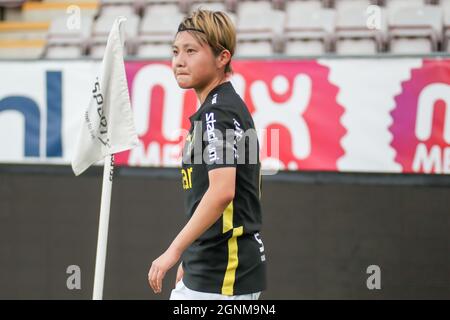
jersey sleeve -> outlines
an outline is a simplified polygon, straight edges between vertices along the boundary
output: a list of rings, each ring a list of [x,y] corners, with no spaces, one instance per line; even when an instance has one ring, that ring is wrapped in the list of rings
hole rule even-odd
[[[235,136],[234,117],[232,113],[227,110],[226,106],[214,105],[206,110],[202,115],[202,131],[204,144],[203,157],[208,171],[216,168],[225,167],[236,167],[237,163],[237,158],[235,146]]]

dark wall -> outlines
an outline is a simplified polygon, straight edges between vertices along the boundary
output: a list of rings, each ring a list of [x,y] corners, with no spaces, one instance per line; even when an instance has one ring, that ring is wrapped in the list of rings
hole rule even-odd
[[[291,182],[265,179],[263,193],[264,226],[262,232],[268,263],[268,290],[262,295],[262,299],[374,299],[439,298],[450,299],[450,187],[445,185],[437,187],[426,186],[329,183]],[[68,171],[62,174],[4,172],[0,170],[0,299],[91,299],[92,292],[101,190],[101,171],[74,178]],[[175,278],[175,268],[167,274],[162,295],[154,295],[147,284],[147,273],[152,260],[164,251],[184,224],[181,183],[177,177],[140,176],[138,172],[133,175],[117,175],[113,185],[104,299],[167,299]],[[67,278],[66,267],[77,264],[81,269],[81,290],[68,290],[66,284]],[[377,264],[381,269],[381,290],[368,290],[366,267]]]

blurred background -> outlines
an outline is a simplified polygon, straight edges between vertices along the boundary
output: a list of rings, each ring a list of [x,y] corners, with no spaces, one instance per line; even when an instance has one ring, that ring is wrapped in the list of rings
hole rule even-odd
[[[268,287],[261,299],[450,299],[450,55],[450,0],[334,0],[210,1],[164,0],[42,1],[0,0],[0,299],[90,299],[92,295],[102,176],[102,162],[75,178],[70,166],[74,145],[113,22],[118,15],[126,16],[126,74],[140,146],[117,155],[112,198],[104,293],[104,299],[167,299],[174,284],[176,267],[166,277],[162,295],[153,294],[146,280],[150,263],[164,251],[185,223],[179,155],[181,139],[173,132],[190,127],[188,117],[198,106],[194,91],[178,89],[170,68],[171,44],[182,17],[199,7],[224,11],[233,19],[237,30],[237,48],[233,62],[232,84],[247,104],[260,134],[263,168],[263,228],[261,233],[268,263]]]
[[[39,1],[1,0],[1,58],[79,58],[87,56],[97,58],[102,58],[106,39],[115,17],[119,14],[127,17],[127,53],[132,57],[163,57],[171,54],[171,43],[176,27],[183,16],[199,7],[227,12],[235,23],[238,33],[239,44],[236,57],[283,55],[281,56],[320,55],[327,53],[369,55],[386,52],[395,53],[413,53],[426,54],[434,52],[448,52],[448,41],[450,21],[450,2],[446,0],[301,0],[244,1],[136,0],[73,1],[49,0]],[[80,15],[80,21],[68,21],[68,14]]]

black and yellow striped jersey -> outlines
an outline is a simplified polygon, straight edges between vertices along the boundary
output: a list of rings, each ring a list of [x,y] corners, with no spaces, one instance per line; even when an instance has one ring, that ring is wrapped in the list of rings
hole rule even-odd
[[[230,295],[248,294],[264,290],[266,286],[266,265],[264,247],[259,233],[262,221],[260,200],[261,192],[261,178],[258,140],[252,117],[245,104],[229,82],[224,82],[213,89],[198,110],[190,117],[191,127],[183,148],[182,173],[182,184],[185,196],[185,207],[187,218],[191,217],[209,186],[208,172],[216,168],[232,166],[236,168],[236,187],[234,200],[227,206],[220,218],[183,253],[182,259],[184,271],[183,281],[188,288],[197,291]]]

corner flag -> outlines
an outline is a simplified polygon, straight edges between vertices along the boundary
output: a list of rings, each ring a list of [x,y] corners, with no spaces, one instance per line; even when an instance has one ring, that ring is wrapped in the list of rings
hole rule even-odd
[[[115,21],[108,37],[106,49],[101,66],[101,73],[93,85],[90,103],[83,116],[83,121],[74,155],[72,159],[72,169],[77,176],[83,172],[90,166],[96,162],[103,159],[108,155],[131,149],[138,144],[138,139],[134,124],[125,71],[123,56],[123,46],[124,40],[121,34],[121,23],[127,19],[119,16]]]
[[[123,49],[124,39],[121,27],[121,23],[127,20],[123,17],[118,17],[114,22],[107,41],[106,49],[101,66],[101,71],[93,86],[92,95],[89,106],[85,112],[74,155],[72,159],[72,169],[77,176],[83,172],[95,162],[104,159],[104,166],[99,225],[95,269],[93,293],[93,299],[100,301],[103,297],[103,290],[107,245],[109,219],[113,176],[113,168],[114,154],[123,151],[131,149],[138,144],[138,139],[134,124],[125,71],[123,56]]]

